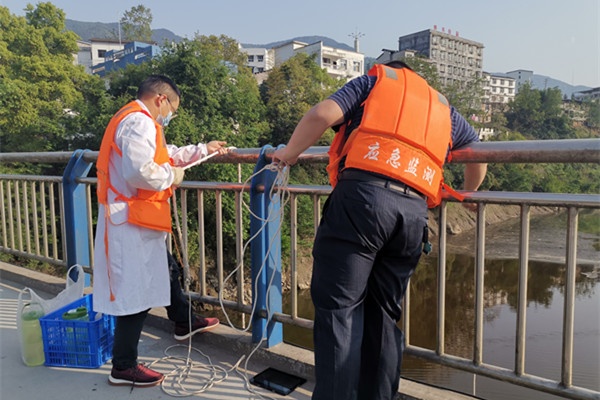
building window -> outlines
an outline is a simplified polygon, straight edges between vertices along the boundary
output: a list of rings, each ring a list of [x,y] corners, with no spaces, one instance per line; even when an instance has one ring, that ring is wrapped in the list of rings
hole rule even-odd
[[[354,61],[353,64],[353,71],[356,72],[360,72],[361,68],[361,63],[358,61]]]
[[[104,58],[106,54],[106,50],[104,49],[98,49],[98,57],[100,58]]]
[[[258,55],[257,58],[257,62],[263,62],[264,60],[264,56],[262,55]]]
[[[254,62],[254,55],[248,55],[248,62]]]
[[[331,63],[331,59],[326,57],[323,57],[322,60],[323,64],[326,65],[330,65]]]

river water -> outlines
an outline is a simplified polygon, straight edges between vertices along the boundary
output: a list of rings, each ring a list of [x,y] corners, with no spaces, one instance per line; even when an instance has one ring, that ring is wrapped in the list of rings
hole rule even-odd
[[[564,215],[553,215],[532,219],[528,289],[525,372],[546,378],[560,381],[561,369],[564,298],[566,219]],[[518,221],[511,221],[486,231],[485,298],[483,344],[483,362],[513,370],[514,366],[519,263],[515,256],[518,250]],[[600,251],[600,236],[595,229],[594,233],[580,232],[578,240],[578,264],[576,280],[575,329],[573,356],[573,385],[600,391]],[[473,353],[474,333],[474,254],[464,253],[448,254],[446,284],[446,353],[470,359]],[[496,400],[529,399],[533,400],[558,399],[559,397],[523,388],[507,383],[455,370],[405,355],[403,363],[402,377],[449,388],[486,399]],[[410,344],[435,350],[436,342],[437,292],[437,278],[436,257],[423,257],[411,283],[411,321]],[[296,327],[284,326],[284,341],[312,349],[312,331]],[[314,315],[309,290],[299,293],[298,308],[300,316],[312,319]],[[468,236],[460,235],[459,241],[473,243]],[[598,222],[598,214],[593,214],[592,225]],[[289,304],[285,303],[283,312],[289,312]],[[580,220],[580,229],[585,225],[585,218]],[[450,249],[461,244],[449,244]],[[504,255],[515,258],[498,258]]]

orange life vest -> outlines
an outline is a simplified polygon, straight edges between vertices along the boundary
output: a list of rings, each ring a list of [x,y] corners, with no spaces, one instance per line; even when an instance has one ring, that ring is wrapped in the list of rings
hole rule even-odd
[[[114,141],[118,125],[126,116],[134,112],[142,112],[154,121],[154,119],[137,101],[132,101],[123,107],[112,117],[105,131],[101,145],[96,165],[98,178],[97,193],[99,203],[106,206],[108,202],[108,189],[117,194],[116,199],[127,202],[129,210],[128,217],[129,223],[151,229],[172,232],[172,226],[169,199],[173,193],[171,188],[161,191],[138,189],[136,195],[127,197],[117,191],[111,184],[109,173],[109,159],[112,150],[121,157],[122,153]],[[164,137],[162,128],[155,120],[154,122],[156,129],[156,149],[154,160],[157,164],[172,163],[169,156]]]
[[[364,104],[364,112],[359,126],[347,136],[343,127],[335,136],[329,152],[330,162],[327,168],[331,185],[336,186],[340,164],[344,159],[344,168],[355,168],[381,174],[404,183],[425,195],[429,207],[434,207],[442,201],[442,187],[458,195],[443,183],[443,167],[448,150],[451,145],[451,124],[450,109],[446,98],[429,86],[426,81],[408,68],[397,69],[378,64],[369,71],[369,76],[376,76],[377,80]]]

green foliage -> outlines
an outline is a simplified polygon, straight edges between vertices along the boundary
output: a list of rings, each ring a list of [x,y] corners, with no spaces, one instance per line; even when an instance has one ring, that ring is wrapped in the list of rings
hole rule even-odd
[[[142,4],[133,7],[124,13],[120,21],[122,33],[122,38],[125,40],[132,41],[151,42],[152,38],[152,31],[151,26],[153,18],[151,10]]]
[[[560,90],[556,88],[548,89],[542,91],[534,89],[526,82],[520,89],[514,101],[509,104],[509,109],[506,114],[507,124],[507,128],[518,131],[525,135],[529,139],[537,140],[544,139],[566,139],[575,138],[575,131],[572,125],[572,121],[561,110],[562,99]]]
[[[483,87],[483,81],[480,77],[472,80],[467,83],[455,82],[444,87],[441,92],[445,95],[449,102],[460,114],[469,119],[472,125],[476,128],[478,128],[479,123],[473,123],[472,120],[482,121],[484,116],[484,112],[481,99],[482,99],[484,94]]]
[[[271,127],[271,136],[265,138],[265,142],[276,144],[287,143],[296,125],[308,110],[341,87],[345,82],[341,80],[337,80],[329,76],[326,71],[318,66],[312,57],[305,54],[299,53],[285,62],[280,66],[273,69],[261,87],[262,98],[267,108],[267,117]]]
[[[588,101],[584,103],[584,106],[587,110],[586,126],[596,130],[596,134],[600,128],[600,101]]]
[[[64,12],[50,3],[39,3],[36,8],[28,4],[25,17],[12,16],[6,7],[0,7],[0,141],[3,147],[12,151],[56,151],[67,150],[73,136],[88,133],[81,131],[83,125],[78,121],[81,117],[79,108],[86,103],[86,96],[94,96],[98,99],[104,97],[100,79],[85,73],[83,67],[73,65],[73,54],[77,52],[76,34],[65,30]]]
[[[425,57],[419,55],[414,57],[405,57],[401,60],[404,62],[412,69],[416,72],[427,81],[430,86],[442,93],[444,89],[440,81],[438,72],[435,66]]]
[[[568,139],[588,137],[594,137],[593,131],[586,128],[574,129],[572,119],[561,109],[562,99],[559,89],[536,90],[528,84],[524,84],[516,96],[514,101],[510,103],[508,111],[495,119],[495,129],[507,132],[491,137],[492,141],[506,141],[556,139]],[[512,164],[490,164],[488,168],[487,176],[481,189],[501,191],[564,193],[600,193],[600,167],[596,164],[536,164],[532,165]],[[501,126],[503,120],[507,121],[505,127]]]
[[[185,39],[179,43],[164,47],[160,57],[150,62],[135,66],[131,65],[110,75],[110,93],[122,105],[133,98],[140,82],[151,73],[165,74],[176,82],[181,91],[181,99],[178,115],[165,130],[168,142],[180,146],[214,140],[226,140],[228,145],[240,148],[257,147],[260,136],[269,130],[265,119],[265,108],[261,100],[257,84],[249,69],[243,66],[244,55],[240,52],[235,41],[225,36],[197,36],[192,40]],[[237,166],[207,163],[187,171],[185,180],[236,182],[237,178]],[[222,200],[223,208],[223,226],[225,257],[231,259],[235,256],[235,240],[236,234],[234,221],[235,205],[232,197],[224,196]],[[207,194],[204,198],[206,226],[215,226],[215,196]],[[214,235],[207,235],[207,248],[216,248]],[[250,166],[242,166],[242,176],[250,176],[252,172]],[[196,216],[190,215],[189,219],[192,229],[197,223]],[[196,193],[190,195],[188,201],[196,204]]]

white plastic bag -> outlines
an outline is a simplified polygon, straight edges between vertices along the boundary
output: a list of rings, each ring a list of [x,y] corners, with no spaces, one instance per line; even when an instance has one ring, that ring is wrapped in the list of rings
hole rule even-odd
[[[19,343],[23,350],[23,330],[21,318],[23,310],[26,304],[35,303],[39,304],[43,310],[44,316],[77,300],[83,296],[85,281],[84,271],[81,265],[77,264],[71,267],[67,272],[66,285],[65,289],[61,291],[58,295],[51,299],[45,299],[41,297],[30,288],[26,288],[18,294],[18,305],[16,317],[17,321],[17,327]],[[77,269],[77,279],[75,282],[70,276],[72,269]],[[29,291],[30,299],[23,299],[23,294]],[[23,362],[26,362],[25,357],[22,349],[22,354]]]
[[[67,271],[66,288],[55,297],[51,299],[44,299],[41,297],[30,288],[26,288],[20,293],[19,298],[18,312],[19,314],[23,305],[22,295],[25,291],[29,291],[31,300],[26,302],[38,303],[41,305],[45,315],[71,303],[80,298],[83,297],[83,293],[85,284],[85,278],[83,268],[80,264],[75,264]],[[73,269],[77,269],[77,280],[75,281],[71,279],[70,274]]]

